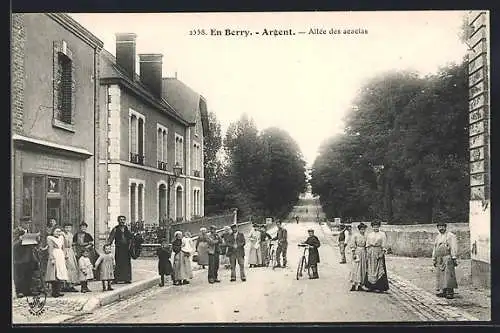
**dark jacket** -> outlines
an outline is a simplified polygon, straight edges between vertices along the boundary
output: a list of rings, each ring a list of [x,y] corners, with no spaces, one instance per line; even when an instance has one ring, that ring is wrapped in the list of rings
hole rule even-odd
[[[158,263],[158,271],[160,275],[169,275],[173,273],[173,271],[172,264],[170,260],[172,253],[172,249],[171,247],[163,248],[161,247],[157,249]]]
[[[243,257],[245,256],[245,252],[244,247],[246,243],[245,237],[242,233],[238,232],[235,240],[235,237],[233,233],[227,236],[226,243],[228,247],[227,250],[227,256],[235,255],[238,257]],[[236,248],[234,248],[234,244],[236,244]]]
[[[277,235],[272,239],[274,240],[278,240],[278,245],[286,245],[287,243],[287,230],[284,228],[280,228],[279,230],[278,228]]]
[[[312,235],[314,236],[309,236],[305,242],[304,243],[309,245],[313,247],[309,249],[309,253],[308,258],[309,265],[314,265],[320,262],[320,258],[318,249],[320,246],[320,242],[319,240],[316,236]]]
[[[220,243],[222,243],[222,238],[216,233],[209,233],[207,238],[208,244],[208,253],[211,254],[220,255]]]
[[[172,249],[175,254],[177,254],[181,251],[182,245],[182,240],[176,238],[172,243]]]

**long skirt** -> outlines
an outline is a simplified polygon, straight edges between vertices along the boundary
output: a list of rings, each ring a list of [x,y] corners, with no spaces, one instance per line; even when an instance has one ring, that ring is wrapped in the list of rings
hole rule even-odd
[[[367,276],[364,284],[368,289],[373,290],[385,291],[389,289],[384,253],[382,247],[376,247],[372,246],[367,248]]]
[[[350,276],[350,283],[361,285],[365,281],[367,273],[367,255],[365,247],[356,247],[354,254],[358,259],[352,261],[352,268]]]
[[[268,252],[268,241],[265,241],[260,243],[260,250],[262,262],[263,265],[267,265],[269,263]]]
[[[68,272],[66,266],[64,253],[62,249],[53,249],[52,255],[55,260],[54,262],[48,261],[47,269],[45,279],[46,282],[61,281],[68,281]]]
[[[192,272],[190,260],[190,256],[185,255],[182,251],[174,255],[174,262],[173,266],[174,274],[174,279],[177,281],[185,280],[193,278],[193,274]]]
[[[251,245],[251,247],[249,251],[248,263],[251,265],[261,265],[262,263],[260,245],[258,249],[254,248],[254,245]]]
[[[128,245],[123,246],[116,246],[115,251],[115,261],[116,263],[114,275],[116,281],[127,282],[132,280],[131,261]]]
[[[207,266],[208,264],[209,257],[208,254],[208,243],[204,242],[200,242],[198,245],[197,251],[198,253],[198,262],[197,260],[198,265],[203,266]]]
[[[65,248],[64,251],[66,259],[65,260],[66,266],[68,273],[68,278],[67,282],[72,283],[79,283],[80,281],[78,277],[79,270],[78,267],[78,263],[74,252],[72,248]]]
[[[450,255],[446,255],[441,257],[437,257],[436,274],[436,290],[449,289],[453,289],[458,287],[455,270],[455,266],[453,261]]]

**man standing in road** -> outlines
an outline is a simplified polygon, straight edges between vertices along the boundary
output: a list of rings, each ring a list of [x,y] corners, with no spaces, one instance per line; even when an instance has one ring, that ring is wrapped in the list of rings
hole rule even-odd
[[[352,228],[350,225],[344,226],[346,225],[341,225],[338,241],[341,258],[340,264],[345,264],[346,260],[345,249],[349,243],[352,233]]]
[[[209,283],[219,283],[218,274],[220,254],[220,245],[222,241],[221,237],[217,233],[216,228],[213,224],[209,229],[208,240],[208,279]]]
[[[278,243],[276,251],[276,263],[275,268],[282,267],[286,267],[287,261],[287,244],[288,246],[287,237],[287,230],[282,226],[282,222],[278,219],[276,222],[278,228],[277,235],[272,239],[274,240],[278,240]],[[281,262],[280,257],[281,255],[283,258],[283,266],[281,266]]]
[[[245,242],[245,238],[243,234],[238,232],[237,224],[233,224],[231,227],[232,232],[227,238],[226,242],[228,247],[227,250],[227,254],[230,260],[231,272],[231,277],[230,281],[232,282],[236,281],[236,263],[238,263],[240,270],[240,277],[242,281],[246,281],[244,266],[245,248],[244,250]]]
[[[458,287],[456,278],[455,269],[457,265],[456,258],[457,260],[457,240],[455,235],[447,230],[446,223],[440,222],[437,225],[439,233],[435,240],[434,246],[432,254],[434,268],[436,266],[436,289],[438,290],[437,297],[445,297],[448,299],[453,299],[454,295],[454,288]]]
[[[132,244],[133,236],[126,225],[126,217],[122,215],[117,218],[119,224],[111,230],[108,240],[107,245],[111,245],[114,241],[115,245],[115,259],[116,263],[114,277],[115,275],[115,282],[131,283],[132,278],[131,263],[131,256],[130,252]]]

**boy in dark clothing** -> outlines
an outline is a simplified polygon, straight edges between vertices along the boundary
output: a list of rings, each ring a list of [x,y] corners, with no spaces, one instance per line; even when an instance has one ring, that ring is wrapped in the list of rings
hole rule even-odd
[[[161,278],[160,287],[164,287],[164,281],[165,275],[170,275],[173,282],[174,280],[173,272],[174,273],[171,261],[172,251],[172,245],[168,244],[168,240],[163,240],[159,249],[157,249],[158,261],[158,271]]]
[[[320,246],[320,242],[318,238],[314,234],[314,230],[309,228],[308,233],[308,237],[306,241],[303,243],[309,245],[308,263],[313,273],[313,275],[309,278],[312,279],[318,279],[319,277],[318,272],[317,265],[320,261],[319,253],[318,249]]]

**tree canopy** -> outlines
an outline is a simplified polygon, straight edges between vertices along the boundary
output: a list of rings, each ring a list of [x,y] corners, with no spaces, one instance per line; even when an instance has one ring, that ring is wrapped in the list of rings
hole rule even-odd
[[[390,72],[374,77],[361,88],[352,108],[345,119],[345,134],[325,140],[313,165],[311,184],[314,193],[318,195],[328,217],[344,217],[356,219],[380,218],[392,223],[431,223],[437,219],[449,222],[464,222],[468,217],[468,167],[467,64],[465,60],[460,66],[453,64],[440,69],[436,74],[423,77],[411,72]]]

